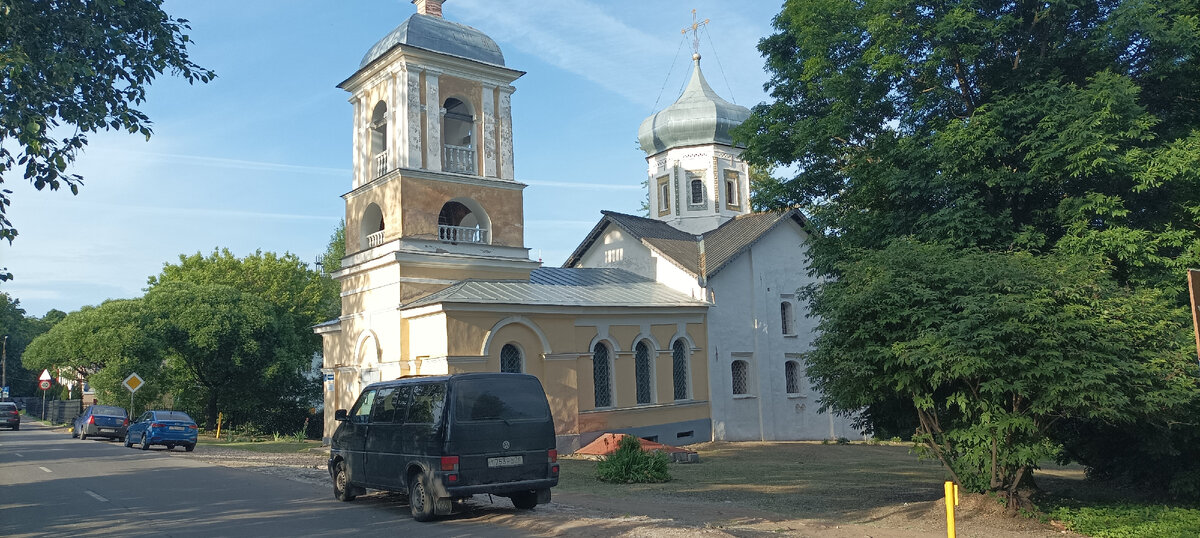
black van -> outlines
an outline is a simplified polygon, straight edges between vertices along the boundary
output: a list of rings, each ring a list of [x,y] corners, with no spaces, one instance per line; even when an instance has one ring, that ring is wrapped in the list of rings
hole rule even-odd
[[[349,412],[337,409],[335,416],[339,424],[332,438],[328,465],[337,499],[349,502],[368,488],[408,493],[413,518],[424,522],[451,512],[453,501],[484,493],[508,497],[518,509],[527,509],[550,501],[550,488],[557,485],[559,472],[553,422],[542,384],[533,375],[509,373],[468,373],[445,376],[416,376],[368,385]]]

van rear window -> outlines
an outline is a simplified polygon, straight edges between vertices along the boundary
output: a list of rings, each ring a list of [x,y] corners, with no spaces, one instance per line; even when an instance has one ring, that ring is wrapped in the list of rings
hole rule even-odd
[[[540,383],[535,378],[519,377],[499,384],[495,379],[462,381],[454,385],[456,421],[527,420],[543,420],[548,417],[549,411],[545,395]]]
[[[123,408],[99,405],[94,405],[92,408],[92,414],[99,416],[107,416],[124,417],[126,414]]]

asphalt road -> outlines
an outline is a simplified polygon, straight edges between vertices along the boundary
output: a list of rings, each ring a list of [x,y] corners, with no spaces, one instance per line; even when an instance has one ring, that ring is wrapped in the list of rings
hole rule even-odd
[[[342,536],[352,533],[425,536],[520,536],[519,531],[455,515],[432,523],[413,522],[406,504],[375,496],[344,503],[334,500],[329,488],[173,456],[158,446],[148,452],[126,447],[116,441],[72,439],[69,434],[56,433],[36,423],[24,422],[20,431],[0,430],[0,537],[113,535],[138,536]]]

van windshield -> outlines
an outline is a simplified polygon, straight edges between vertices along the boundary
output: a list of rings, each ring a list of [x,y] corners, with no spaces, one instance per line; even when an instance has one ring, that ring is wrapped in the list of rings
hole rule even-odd
[[[493,379],[465,380],[454,385],[456,420],[463,421],[524,420],[545,420],[549,414],[548,404],[543,390],[536,378],[519,377],[500,383]]]

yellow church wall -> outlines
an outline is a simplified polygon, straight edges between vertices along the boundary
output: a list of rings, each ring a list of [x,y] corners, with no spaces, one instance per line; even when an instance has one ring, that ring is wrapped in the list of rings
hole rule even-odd
[[[430,315],[407,319],[409,334],[420,335],[420,338],[408,338],[408,357],[413,360],[425,358],[445,358],[448,354],[449,342],[453,336],[449,329],[449,325],[445,314],[440,312]]]
[[[708,401],[692,401],[685,403],[665,405],[644,406],[586,411],[579,414],[578,433],[605,432],[622,429],[641,428],[663,424],[710,419],[710,407]]]
[[[393,179],[371,188],[345,197],[346,253],[351,254],[366,250],[365,241],[361,232],[362,221],[367,208],[373,203],[380,208],[384,223],[384,241],[390,241],[402,236],[404,224],[400,218],[401,194],[401,183]]]
[[[699,400],[709,400],[709,380],[707,354],[708,343],[706,337],[706,332],[702,323],[686,324],[687,334],[696,348],[691,354],[689,362],[689,369],[691,380],[692,399]]]

